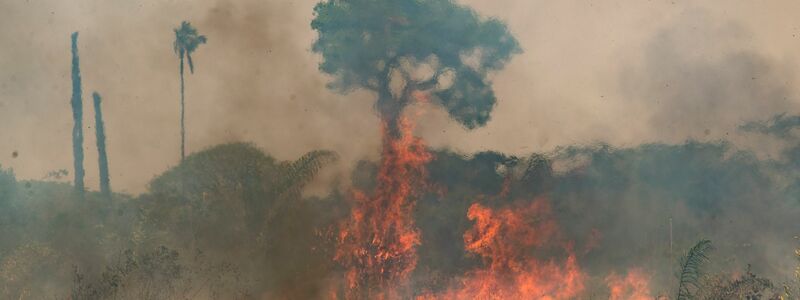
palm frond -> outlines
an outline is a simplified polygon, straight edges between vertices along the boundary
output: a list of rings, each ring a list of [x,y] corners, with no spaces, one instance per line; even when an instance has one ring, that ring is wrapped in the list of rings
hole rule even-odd
[[[186,55],[188,62],[189,67],[190,69],[190,73],[194,74],[193,73],[193,63],[190,52],[189,54],[188,52]]]
[[[694,246],[681,258],[680,265],[681,267],[678,275],[679,279],[679,287],[676,299],[681,300],[693,299],[692,289],[698,289],[703,267],[709,260],[707,253],[713,249],[710,240],[701,240]]]
[[[207,43],[207,39],[204,35],[199,35],[196,28],[194,28],[188,21],[183,21],[179,27],[174,29],[175,35],[175,40],[173,46],[175,53],[180,56],[189,55],[196,50],[199,45]],[[190,69],[193,70],[193,65],[190,58]]]
[[[279,195],[295,192],[297,192],[317,175],[323,166],[336,160],[338,156],[335,152],[324,150],[315,150],[304,155],[297,160],[286,164],[286,174],[283,178],[282,182],[277,186],[277,191]]]
[[[325,150],[315,150],[304,155],[296,161],[283,163],[284,174],[272,188],[270,193],[276,197],[272,206],[263,217],[266,223],[270,222],[286,203],[292,199],[292,195],[297,195],[306,184],[312,180],[325,165],[338,159],[338,155],[334,152]]]

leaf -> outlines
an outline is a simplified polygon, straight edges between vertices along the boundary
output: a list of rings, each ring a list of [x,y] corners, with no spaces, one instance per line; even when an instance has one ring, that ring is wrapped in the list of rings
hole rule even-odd
[[[286,174],[283,178],[282,182],[276,188],[278,195],[282,195],[297,192],[315,177],[319,171],[323,166],[336,160],[338,157],[335,152],[324,150],[318,150],[309,152],[293,162],[287,164],[286,169]]]
[[[676,299],[680,300],[687,299],[693,299],[693,295],[689,288],[699,289],[699,280],[702,275],[702,268],[709,259],[707,252],[711,251],[713,248],[710,240],[701,240],[687,252],[687,254],[682,257],[680,263],[681,267],[679,275],[679,287]]]
[[[187,53],[188,64],[190,69],[190,73],[194,74],[193,73],[193,62],[191,56],[191,54]]]

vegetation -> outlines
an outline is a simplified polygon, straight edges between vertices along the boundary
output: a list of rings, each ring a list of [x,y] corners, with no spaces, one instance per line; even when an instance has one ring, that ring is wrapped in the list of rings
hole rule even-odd
[[[680,269],[678,276],[679,280],[678,292],[675,299],[682,300],[694,299],[693,294],[691,289],[699,289],[699,282],[702,275],[702,271],[703,265],[707,263],[709,259],[707,252],[712,250],[711,240],[701,240],[687,252],[687,254],[681,258]]]
[[[347,193],[335,185],[326,197],[311,197],[302,192],[324,167],[337,159],[335,152],[314,150],[293,161],[279,161],[250,143],[225,143],[185,156],[184,58],[193,74],[192,53],[207,39],[186,21],[175,30],[174,50],[180,61],[181,93],[181,163],[154,177],[142,195],[111,194],[100,94],[93,93],[100,172],[100,192],[88,191],[84,186],[81,82],[76,33],[72,34],[72,90],[74,174],[73,185],[57,180],[68,172],[52,171],[45,180],[18,180],[12,170],[0,168],[0,299],[324,299],[334,277],[343,275],[334,258],[338,224],[352,212]],[[800,143],[791,144],[781,158],[762,160],[725,142],[689,142],[674,145],[650,144],[618,149],[604,144],[566,147],[521,158],[492,151],[466,155],[448,150],[429,149],[435,158],[424,168],[429,185],[412,212],[421,240],[411,280],[418,291],[442,291],[466,272],[487,263],[464,250],[464,232],[474,225],[466,213],[474,202],[492,208],[547,197],[552,204],[553,224],[564,226],[559,232],[589,276],[597,276],[637,267],[653,272],[651,291],[675,294],[677,299],[779,299],[799,295],[800,268],[791,282],[781,282],[782,290],[769,278],[781,280],[797,242],[786,238],[797,234],[791,226],[800,212],[800,173],[796,169]],[[312,27],[320,34],[312,49],[323,56],[320,70],[335,77],[331,86],[343,92],[361,88],[375,92],[380,116],[396,131],[403,109],[423,92],[468,129],[485,125],[496,102],[488,74],[501,68],[520,47],[503,23],[478,17],[474,11],[448,0],[396,1],[341,0],[318,3]],[[800,118],[780,115],[768,121],[748,123],[742,129],[794,141],[792,135]],[[380,164],[362,160],[351,175],[353,188],[365,191],[374,189]],[[690,248],[677,265],[672,257],[673,228],[676,246]],[[551,259],[548,249],[522,249],[519,254]],[[715,237],[714,260],[710,260],[711,242],[702,236]],[[665,271],[677,266],[677,283]],[[607,287],[589,286],[590,294]]]
[[[335,190],[325,198],[303,196],[302,189],[335,155],[325,151],[313,151],[294,161],[278,161],[247,142],[215,146],[188,156],[183,162],[151,180],[147,193],[134,197],[114,193],[110,202],[101,193],[88,192],[84,201],[74,201],[69,184],[43,181],[18,181],[8,169],[0,172],[0,289],[0,298],[79,298],[158,299],[205,295],[226,299],[277,298],[321,298],[337,268],[333,261],[336,224],[350,211],[345,195]],[[795,204],[778,206],[793,201],[792,189],[781,189],[791,176],[772,169],[771,164],[732,154],[721,145],[691,143],[683,145],[653,145],[627,149],[599,147],[561,150],[555,153],[518,158],[488,151],[467,157],[448,151],[434,151],[436,158],[427,168],[434,191],[421,198],[415,217],[422,234],[419,263],[412,278],[421,289],[436,290],[482,262],[464,251],[463,234],[473,224],[465,217],[469,205],[477,201],[491,208],[548,195],[567,239],[575,241],[574,249],[587,249],[578,259],[590,275],[637,266],[653,271],[652,292],[673,292],[680,287],[666,271],[675,266],[685,267],[683,282],[694,299],[715,299],[719,295],[757,295],[765,300],[786,284],[789,292],[798,290],[795,281],[776,285],[765,278],[780,279],[780,273],[795,266],[773,265],[764,243],[749,248],[740,244],[774,235],[768,245],[774,249],[786,249],[790,259],[794,243],[778,238],[791,233],[784,225],[796,216]],[[751,190],[761,196],[762,212],[752,210],[747,217],[760,224],[760,232],[741,230],[754,226],[741,219],[716,229],[713,222],[738,216],[737,209],[714,214],[719,206],[737,208],[751,201],[738,190]],[[667,233],[657,219],[667,213],[675,216],[675,244],[693,246],[682,265],[670,257],[665,241]],[[351,177],[356,188],[368,190],[374,183],[375,162],[361,162]],[[705,264],[709,243],[692,243],[695,236],[716,236],[714,259]],[[593,249],[587,246],[586,228],[597,228],[603,237]],[[710,190],[691,187],[709,176],[725,188]],[[572,170],[558,171],[554,167],[566,160],[582,162]],[[682,215],[667,208],[676,206],[692,209]],[[754,266],[745,272],[740,268],[749,262]],[[643,199],[636,191],[647,191],[649,196]],[[782,177],[779,186],[771,180]],[[661,173],[647,173],[655,167]]]
[[[175,39],[173,47],[175,52],[178,56],[180,61],[181,100],[180,103],[181,115],[180,119],[181,123],[181,160],[185,159],[185,112],[184,89],[184,59],[185,57],[188,61],[190,71],[192,74],[194,69],[191,55],[197,48],[200,44],[205,44],[207,40],[205,36],[199,35],[196,29],[187,21],[183,21],[179,27],[175,29]]]
[[[320,231],[336,220],[339,209],[331,199],[303,198],[300,191],[321,168],[337,158],[329,151],[313,151],[292,162],[276,161],[250,144],[237,143],[217,146],[188,156],[184,162],[154,179],[148,192],[135,198],[115,193],[110,202],[100,192],[88,192],[84,201],[77,201],[71,193],[62,193],[72,187],[64,183],[37,181],[17,181],[9,170],[0,171],[0,223],[0,299],[30,298],[83,299],[162,299],[207,297],[229,299],[258,298],[267,291],[276,297],[315,298],[331,269],[329,236]]]
[[[503,68],[511,55],[521,51],[517,42],[502,22],[495,19],[483,20],[471,9],[448,0],[421,1],[405,0],[388,2],[363,0],[321,1],[314,9],[315,17],[310,26],[320,34],[312,49],[322,55],[321,71],[335,76],[335,81],[328,86],[343,92],[364,88],[377,94],[376,108],[393,133],[403,109],[413,101],[416,93],[430,93],[435,101],[444,107],[453,118],[468,128],[483,126],[487,121],[496,101],[487,73]]]
[[[768,279],[759,276],[753,273],[748,266],[744,274],[737,278],[733,278],[728,274],[720,274],[706,279],[705,284],[698,292],[697,299],[706,299],[710,300],[717,299],[761,299],[768,300],[789,299],[789,295],[776,288],[776,286]]]

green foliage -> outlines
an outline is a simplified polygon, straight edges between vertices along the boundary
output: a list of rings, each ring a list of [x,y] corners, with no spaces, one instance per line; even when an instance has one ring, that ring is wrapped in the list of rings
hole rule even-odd
[[[35,242],[20,245],[11,251],[1,256],[0,265],[0,298],[7,299],[13,299],[24,298],[31,295],[35,297],[40,294],[36,293],[42,289],[37,289],[35,284],[39,278],[45,275],[52,279],[56,279],[63,275],[59,271],[63,266],[63,258],[57,250],[45,244]]]
[[[407,103],[411,94],[416,91],[431,91],[452,117],[468,128],[482,126],[487,122],[496,100],[487,76],[488,72],[502,68],[511,55],[521,51],[517,42],[500,20],[480,18],[472,9],[460,5],[450,0],[402,0],[396,1],[354,0],[328,0],[317,4],[311,27],[319,32],[319,37],[312,47],[313,51],[321,53],[324,61],[320,65],[320,71],[336,76],[336,80],[329,86],[343,92],[361,88],[378,93],[378,110],[386,117],[396,117]],[[406,85],[401,95],[392,100],[390,84],[399,73]],[[433,74],[420,76],[411,70],[411,65],[426,63],[433,69]]]
[[[328,230],[341,216],[345,208],[341,195],[322,199],[301,197],[302,188],[326,165],[337,157],[330,151],[313,151],[294,161],[277,161],[250,144],[237,143],[217,146],[191,155],[182,163],[154,179],[147,193],[135,198],[114,193],[110,202],[99,192],[88,192],[84,201],[74,201],[71,184],[40,181],[16,181],[11,170],[0,170],[0,192],[8,196],[0,211],[0,219],[4,222],[0,228],[0,299],[58,299],[71,294],[74,299],[197,299],[254,299],[267,293],[277,298],[319,298],[334,266],[332,260],[334,240]]]
[[[246,220],[249,231],[258,234],[280,208],[286,200],[299,198],[299,192],[319,171],[323,166],[337,158],[334,153],[327,151],[312,151],[294,162],[279,163],[249,143],[234,143],[217,146],[191,155],[178,166],[153,180],[150,185],[151,194],[146,197],[153,200],[153,212],[158,220],[175,220],[175,216],[166,215],[176,209],[186,204],[194,210],[233,214],[226,216],[220,215],[218,221],[226,221],[228,217]],[[214,226],[213,223],[203,222],[204,226]],[[223,235],[230,237],[232,232]]]
[[[1,164],[0,167],[0,207],[4,206],[11,201],[14,197],[17,189],[16,185],[17,185],[15,176],[12,170],[8,169],[3,169]]]
[[[696,299],[705,299],[709,300],[724,299],[765,299],[774,300],[783,299],[781,293],[769,279],[754,274],[751,269],[749,264],[745,272],[737,278],[731,278],[730,274],[720,274],[705,280],[704,288],[698,291]]]
[[[767,120],[748,122],[738,127],[741,130],[747,132],[754,132],[774,136],[785,139],[791,139],[795,138],[792,131],[800,125],[800,116],[796,115],[788,115],[785,113],[774,115],[774,116]]]
[[[306,199],[301,196],[301,190],[325,165],[337,158],[334,153],[327,151],[313,151],[292,162],[280,162],[266,155],[253,145],[245,143],[234,143],[216,146],[190,155],[179,165],[156,178],[150,183],[150,192],[141,197],[142,220],[144,243],[151,247],[163,243],[177,249],[202,250],[213,263],[233,262],[250,273],[253,280],[262,284],[258,287],[267,290],[276,297],[313,298],[319,293],[323,282],[332,268],[332,240],[322,234],[335,220],[340,208],[327,206],[338,200]]]
[[[196,29],[187,21],[183,21],[179,28],[174,29],[175,35],[175,40],[173,46],[174,52],[179,56],[180,66],[180,122],[181,126],[180,130],[181,138],[181,160],[184,160],[186,152],[185,139],[185,94],[184,71],[184,56],[188,59],[191,74],[193,72],[194,68],[191,54],[195,51],[200,44],[205,44],[207,40],[205,36],[199,35]]]
[[[694,295],[691,289],[701,289],[700,280],[703,273],[703,266],[708,262],[709,258],[707,255],[713,248],[710,240],[701,240],[686,253],[680,260],[680,267],[678,275],[679,283],[676,299],[680,300],[689,299],[694,299]]]
[[[184,258],[175,250],[162,246],[137,253],[132,250],[126,250],[107,266],[103,272],[97,276],[88,276],[75,267],[73,273],[73,282],[70,299],[153,299],[191,299],[203,295],[213,299],[253,299],[247,290],[249,282],[245,280],[235,280],[241,275],[229,264],[211,264],[201,252],[190,259]]]
[[[327,164],[335,161],[338,157],[335,152],[323,150],[315,150],[304,155],[294,162],[289,162],[281,164],[286,173],[282,181],[277,184],[276,188],[277,194],[296,193],[300,191],[300,188],[309,183],[320,170]]]
[[[76,201],[78,196],[74,194],[72,185],[65,183],[34,181],[19,181],[16,188],[17,192],[0,213],[10,215],[0,227],[0,287],[2,291],[0,299],[47,299],[55,296],[64,297],[70,277],[70,266],[74,264],[84,266],[102,266],[106,261],[106,254],[111,253],[117,249],[130,246],[130,230],[133,226],[131,217],[135,215],[129,205],[130,198],[122,195],[114,195],[112,202],[95,192],[87,192],[81,201]],[[115,217],[107,218],[112,211]]]
[[[253,295],[270,298],[307,299],[323,298],[326,285],[338,269],[334,261],[337,222],[349,213],[346,196],[337,191],[325,198],[303,197],[301,190],[336,155],[326,151],[313,151],[294,161],[278,161],[251,144],[235,143],[216,146],[190,155],[180,164],[153,179],[146,194],[133,198],[114,193],[112,202],[104,200],[100,193],[87,192],[85,201],[72,201],[71,184],[39,181],[16,181],[11,170],[0,171],[0,187],[11,185],[14,191],[0,215],[13,216],[0,229],[0,269],[1,299],[38,299],[68,296],[72,288],[83,295],[115,293],[117,299],[163,298],[172,295],[200,299],[215,291],[223,299],[246,298]],[[775,279],[776,273],[762,248],[741,246],[773,234],[780,237],[791,236],[793,228],[784,226],[796,218],[797,210],[783,186],[792,180],[769,162],[760,161],[725,144],[692,142],[679,145],[651,145],[617,149],[602,145],[566,148],[520,158],[489,151],[468,156],[443,150],[434,152],[435,160],[426,166],[432,191],[419,200],[414,214],[422,237],[418,264],[411,278],[420,289],[436,290],[447,286],[482,263],[463,250],[463,232],[473,225],[466,217],[466,209],[475,201],[491,207],[548,196],[565,238],[573,241],[583,269],[589,274],[601,274],[634,266],[654,270],[651,291],[674,290],[664,271],[674,265],[665,248],[666,216],[674,216],[677,245],[697,236],[714,236],[719,258],[753,263],[755,271]],[[703,295],[718,291],[757,291],[765,281],[748,279],[713,282],[706,276],[692,275],[704,289],[686,285],[694,298],[709,299]],[[362,161],[352,175],[354,187],[368,191],[375,184],[376,164]],[[602,236],[593,249],[588,247],[586,233],[597,227]],[[159,274],[179,268],[180,272],[171,282]],[[154,257],[163,270],[144,262]],[[747,231],[757,221],[761,232]],[[771,243],[772,250],[786,248],[778,243]],[[714,220],[726,226],[706,226]],[[764,289],[760,296],[770,296],[771,289]],[[710,271],[718,265],[697,267]],[[531,250],[546,258],[548,252]]]
[[[203,35],[199,35],[196,29],[187,21],[183,21],[178,28],[174,29],[175,35],[175,39],[173,47],[175,52],[180,58],[182,60],[184,56],[188,59],[189,69],[192,74],[194,69],[191,55],[198,47],[198,46],[207,42],[207,38]]]

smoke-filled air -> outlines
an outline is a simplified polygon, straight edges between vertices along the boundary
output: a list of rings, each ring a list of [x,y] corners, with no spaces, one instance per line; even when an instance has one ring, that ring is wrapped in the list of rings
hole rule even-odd
[[[65,1],[0,1],[0,299],[153,299],[335,299],[339,300],[562,299],[663,300],[800,299],[800,80],[800,4],[795,1],[751,1],[329,0]]]

